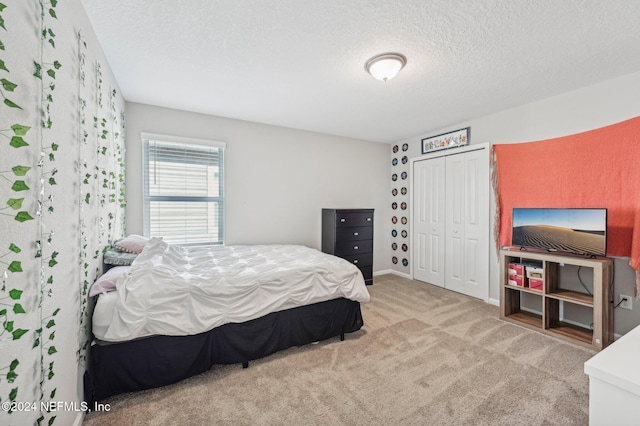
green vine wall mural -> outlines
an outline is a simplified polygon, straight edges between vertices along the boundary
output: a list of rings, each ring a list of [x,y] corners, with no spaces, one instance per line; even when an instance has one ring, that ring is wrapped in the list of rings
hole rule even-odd
[[[86,360],[86,353],[89,343],[89,324],[88,291],[92,281],[90,273],[90,265],[87,254],[88,244],[88,231],[85,219],[85,202],[87,205],[91,193],[88,189],[89,181],[91,175],[88,171],[88,165],[84,155],[86,151],[89,134],[86,127],[86,110],[87,102],[85,98],[86,64],[86,52],[87,46],[81,32],[77,32],[77,57],[78,73],[77,100],[78,114],[77,143],[78,155],[77,170],[79,174],[79,181],[78,200],[79,210],[78,221],[80,233],[78,242],[80,249],[78,261],[80,273],[79,286],[80,302],[81,306],[79,320],[80,328],[84,338],[80,338],[76,355],[79,362],[84,364]]]
[[[17,245],[12,239],[3,239],[0,261],[4,267],[2,285],[0,289],[0,317],[2,321],[2,330],[0,330],[0,337],[3,341],[20,339],[29,332],[29,328],[22,328],[23,315],[27,313],[23,304],[22,297],[25,290],[22,279],[16,276],[24,273],[23,265],[25,254],[20,241]],[[2,188],[3,202],[0,212],[4,220],[13,218],[18,225],[34,219],[28,210],[23,210],[24,202],[31,191],[25,180],[32,166],[14,165],[7,170],[1,170]],[[0,58],[0,82],[2,86],[0,93],[4,101],[0,108],[0,117],[9,117],[7,109],[23,109],[14,99],[21,95],[18,84],[13,83],[10,68],[11,64],[6,61],[3,54]],[[18,358],[14,358],[4,365],[0,364],[0,380],[6,383],[0,396],[2,400],[16,401],[19,389],[15,384],[24,369]],[[11,149],[20,150],[30,145],[25,139],[31,127],[20,123],[9,124],[3,120],[0,124],[0,133]],[[7,30],[4,14],[7,6],[0,2],[0,34],[5,34]],[[8,47],[0,38],[0,53],[4,53]]]
[[[37,214],[39,221],[40,238],[36,240],[37,256],[40,260],[40,269],[38,311],[40,327],[36,329],[34,347],[40,349],[39,400],[54,400],[57,390],[51,380],[57,375],[55,366],[57,349],[55,340],[56,334],[55,316],[60,312],[61,308],[48,303],[54,292],[56,275],[54,269],[58,264],[59,246],[54,239],[56,234],[52,228],[56,207],[53,187],[57,185],[56,176],[58,172],[56,161],[60,146],[55,140],[55,134],[52,130],[54,123],[56,80],[57,73],[62,66],[56,55],[56,35],[52,27],[57,24],[57,0],[46,3],[40,0],[40,56],[38,61],[34,62],[35,70],[33,75],[39,80],[40,88],[41,113],[40,134],[40,159],[38,163],[40,170],[40,184]],[[48,425],[55,421],[56,416],[40,408],[40,415],[37,420],[39,424],[48,417]]]
[[[91,304],[87,297],[89,287],[102,271],[102,253],[111,242],[124,234],[125,187],[124,182],[124,103],[79,0],[0,0],[0,179],[0,396],[0,424],[72,424],[81,416],[82,388],[78,387],[85,364],[89,345]]]

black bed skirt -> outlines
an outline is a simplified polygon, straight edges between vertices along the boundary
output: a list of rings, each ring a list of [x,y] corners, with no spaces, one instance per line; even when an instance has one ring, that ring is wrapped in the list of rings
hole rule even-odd
[[[95,402],[116,394],[154,388],[171,384],[208,370],[215,364],[226,364],[245,363],[293,346],[299,346],[359,330],[364,325],[359,303],[342,298],[273,313],[244,323],[227,324],[201,334],[188,336],[157,336],[126,342],[111,344],[93,344],[90,349],[89,367],[84,377],[85,399],[90,407]]]

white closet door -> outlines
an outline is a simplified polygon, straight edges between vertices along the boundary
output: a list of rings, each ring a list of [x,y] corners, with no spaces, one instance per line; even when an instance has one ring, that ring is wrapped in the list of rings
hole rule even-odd
[[[465,200],[465,163],[464,158],[465,154],[450,155],[446,157],[446,204],[445,263],[446,276],[445,283],[446,288],[457,292],[464,293],[465,268],[464,230]]]
[[[433,159],[414,162],[413,185],[413,234],[414,278],[443,288],[445,281],[445,181],[445,156]]]
[[[446,157],[446,187],[447,191],[446,212],[446,239],[445,248],[446,256],[445,267],[446,273],[445,288],[485,300],[488,290],[488,264],[489,260],[488,245],[488,215],[489,211],[488,158],[488,150],[478,150]]]
[[[465,218],[465,247],[467,251],[465,256],[466,264],[466,272],[464,293],[474,297],[484,299],[488,296],[489,274],[489,201],[490,197],[489,186],[489,163],[488,150],[470,152],[466,154],[466,180],[465,189],[466,193]]]

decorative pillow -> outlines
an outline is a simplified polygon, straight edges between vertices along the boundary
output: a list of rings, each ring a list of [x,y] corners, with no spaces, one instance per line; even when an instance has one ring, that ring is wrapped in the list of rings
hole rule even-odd
[[[116,283],[119,277],[126,273],[130,268],[130,266],[118,266],[110,269],[104,274],[98,278],[94,284],[91,287],[89,291],[89,297],[95,296],[101,293],[104,293],[116,290]]]
[[[103,260],[104,264],[109,265],[131,265],[132,263],[139,254],[129,253],[113,247],[110,247],[104,254]]]
[[[119,249],[126,252],[138,254],[141,253],[144,247],[150,239],[148,238],[134,234],[132,234],[115,242],[114,246]]]

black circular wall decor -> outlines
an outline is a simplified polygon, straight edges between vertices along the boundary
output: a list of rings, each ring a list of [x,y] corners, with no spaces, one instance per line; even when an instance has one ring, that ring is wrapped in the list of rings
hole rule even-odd
[[[406,244],[402,244],[402,251],[407,252],[408,250],[408,245]]]
[[[407,172],[402,172],[401,177],[403,180],[407,178]]]
[[[407,156],[403,156],[402,159],[402,164],[406,164],[408,162],[408,158]]]
[[[392,250],[397,250],[397,243],[394,242],[392,245]]]
[[[397,158],[393,158],[392,163],[393,166],[396,166],[398,164],[398,160]]]
[[[398,258],[395,256],[392,257],[392,262],[393,264],[397,264],[398,262]]]
[[[408,221],[407,217],[402,217],[401,219],[401,223],[404,225],[406,225]]]
[[[398,207],[396,202],[393,202],[392,205],[392,209],[394,210],[398,209],[396,208]]]
[[[395,196],[397,196],[398,192],[398,191],[395,187],[392,191],[392,195]]]
[[[407,238],[408,234],[406,230],[402,230],[401,234],[403,238]]]
[[[397,217],[398,216],[393,216],[391,220],[393,224],[396,224],[398,220]]]
[[[404,258],[402,260],[403,267],[404,265],[405,267],[408,266],[408,259]]]
[[[401,208],[402,210],[406,210],[407,208],[407,204],[406,202],[402,202],[401,204]]]
[[[402,145],[402,151],[407,151],[408,149],[408,144],[406,143]]]
[[[407,193],[407,189],[406,187],[402,187],[401,189],[401,193],[402,195],[406,195]]]
[[[392,174],[392,181],[397,181],[398,177],[396,173]]]
[[[393,152],[396,153],[397,153],[399,149],[398,145],[394,145],[393,148]]]
[[[392,237],[397,237],[397,232],[396,230],[392,230],[391,235],[392,233]]]

